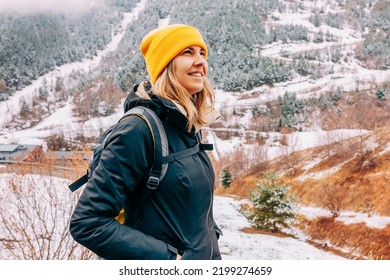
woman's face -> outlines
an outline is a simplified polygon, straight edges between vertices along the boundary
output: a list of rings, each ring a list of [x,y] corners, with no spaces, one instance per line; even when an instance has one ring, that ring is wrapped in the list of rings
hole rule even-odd
[[[190,46],[181,51],[173,60],[173,71],[176,78],[181,85],[192,95],[202,90],[204,85],[205,78],[207,73],[208,67],[205,56],[205,51],[201,47],[197,46]]]

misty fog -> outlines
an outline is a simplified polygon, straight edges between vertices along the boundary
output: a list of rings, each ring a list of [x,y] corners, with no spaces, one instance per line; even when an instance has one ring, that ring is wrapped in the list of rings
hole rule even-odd
[[[44,12],[42,13],[51,12],[56,12],[67,13],[82,12],[87,10],[95,5],[99,5],[104,4],[105,0],[50,0],[0,0],[0,12],[8,12],[29,13]]]

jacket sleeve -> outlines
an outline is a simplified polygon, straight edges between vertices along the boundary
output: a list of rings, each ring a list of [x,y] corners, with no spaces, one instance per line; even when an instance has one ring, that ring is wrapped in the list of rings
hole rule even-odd
[[[87,184],[74,210],[70,224],[70,232],[75,240],[104,259],[175,259],[176,255],[172,247],[163,242],[118,222],[115,218],[123,207],[127,195],[131,195],[143,177],[153,157],[153,144],[150,131],[145,122],[138,117],[132,116],[123,121],[115,128],[102,152],[100,161]]]

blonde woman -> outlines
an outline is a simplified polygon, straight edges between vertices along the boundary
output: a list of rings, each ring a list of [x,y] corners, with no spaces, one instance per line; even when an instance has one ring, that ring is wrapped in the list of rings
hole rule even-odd
[[[74,211],[70,226],[70,231],[75,240],[106,259],[221,259],[217,241],[221,233],[213,218],[214,173],[209,157],[203,149],[191,154],[174,157],[170,163],[164,177],[145,203],[142,209],[135,219],[130,219],[138,200],[142,199],[145,180],[153,162],[154,144],[150,130],[144,121],[137,117],[131,116],[120,123],[110,138],[101,156],[101,161],[93,173]],[[212,122],[219,115],[213,110],[214,100],[214,92],[206,77],[208,70],[207,60],[208,50],[201,34],[194,26],[176,24],[154,30],[149,33],[143,38],[140,49],[145,61],[150,80],[135,86],[127,98],[124,105],[125,111],[138,106],[146,107],[152,110],[160,119],[166,132],[169,145],[169,153],[175,155],[199,145],[201,140],[200,131],[201,127]],[[122,208],[126,214],[118,220]]]

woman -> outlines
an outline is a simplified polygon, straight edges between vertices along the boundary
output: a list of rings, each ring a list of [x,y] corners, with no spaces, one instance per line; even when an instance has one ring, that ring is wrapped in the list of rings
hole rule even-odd
[[[145,122],[138,117],[132,116],[119,123],[102,153],[100,163],[93,173],[73,213],[70,225],[70,231],[75,240],[105,259],[221,259],[217,241],[221,233],[215,223],[212,210],[214,175],[210,160],[205,152],[201,151],[170,163],[164,178],[151,196],[134,222],[125,221],[119,223],[118,215],[122,208],[131,212],[132,204],[139,199],[139,190],[145,187],[145,175],[150,169],[153,158],[153,140],[150,131]],[[140,47],[151,80],[136,86],[126,99],[124,106],[126,111],[136,106],[148,107],[158,115],[166,131],[169,144],[169,152],[174,153],[191,148],[199,142],[199,129],[210,122],[217,115],[213,109],[214,96],[212,88],[206,78],[208,68],[206,60],[208,52],[202,36],[195,27],[184,25],[172,25],[152,31],[145,36]]]

